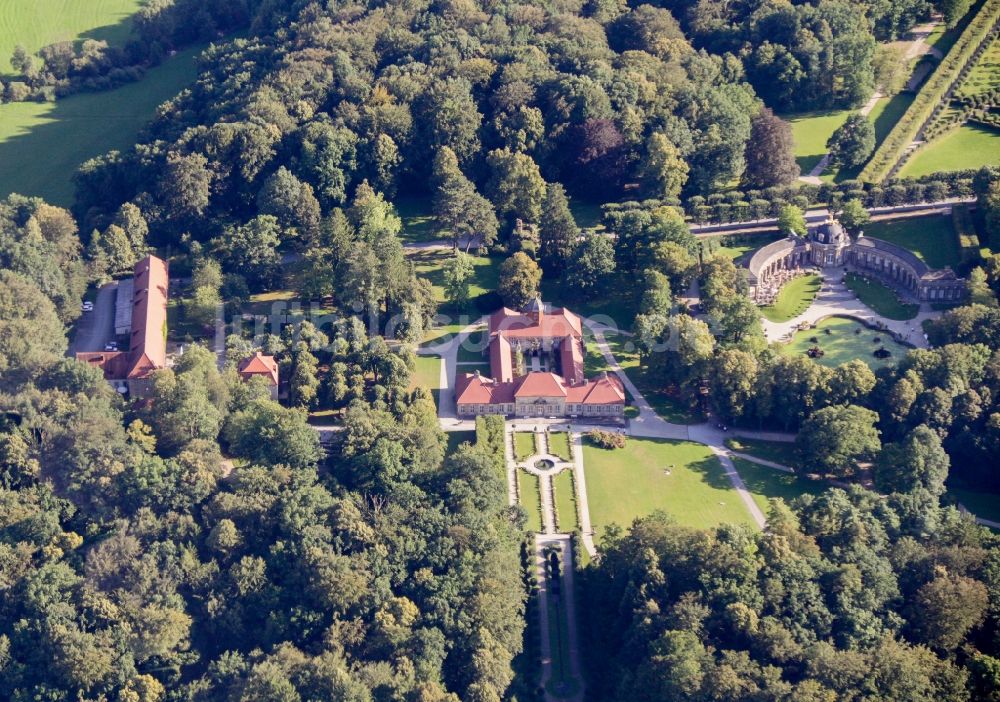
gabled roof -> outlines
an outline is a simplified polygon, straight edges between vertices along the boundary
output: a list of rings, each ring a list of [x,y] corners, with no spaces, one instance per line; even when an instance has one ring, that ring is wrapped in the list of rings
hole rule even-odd
[[[114,351],[112,352],[82,352],[76,354],[76,359],[102,369],[106,380],[123,380],[127,377],[128,357],[127,353],[120,351]]]
[[[567,389],[567,402],[571,403],[591,405],[604,404],[624,404],[625,400],[624,388],[621,382],[617,377],[605,374],[586,383]]]
[[[554,308],[539,315],[537,309],[526,314],[504,307],[492,314],[490,318],[490,335],[501,334],[510,337],[534,337],[560,339],[569,336],[582,337],[582,324],[579,316],[564,308]]]
[[[581,383],[585,380],[583,355],[582,350],[582,342],[578,339],[574,337],[568,337],[561,342],[560,347],[560,361],[562,374],[567,383],[574,385]]]
[[[245,380],[258,375],[268,377],[271,385],[277,386],[279,381],[279,375],[278,366],[273,356],[265,355],[258,351],[254,355],[242,361],[239,366],[239,374]]]
[[[507,339],[498,335],[491,340],[489,345],[490,367],[492,376],[499,381],[504,382],[510,382],[513,378],[513,372],[511,346]]]
[[[166,364],[166,347],[165,330],[169,276],[167,262],[155,256],[148,256],[136,264],[134,270],[134,288],[132,308],[132,323],[130,335],[129,366],[127,377],[132,378],[144,377],[154,370],[163,368]]]
[[[458,376],[456,380],[456,404],[491,404],[512,403],[514,399],[514,389],[516,384],[511,382],[498,382],[492,379],[483,377],[477,374],[466,373]]]
[[[531,372],[519,379],[520,383],[514,394],[516,398],[529,397],[566,397],[566,390],[561,378],[556,373],[536,371]]]

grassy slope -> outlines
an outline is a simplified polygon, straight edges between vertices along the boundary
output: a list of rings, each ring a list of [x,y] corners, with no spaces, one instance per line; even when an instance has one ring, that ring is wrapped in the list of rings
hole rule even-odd
[[[896,363],[904,356],[908,349],[894,341],[886,334],[869,329],[857,321],[842,317],[831,317],[820,322],[815,329],[796,332],[791,341],[778,347],[781,352],[791,355],[805,354],[808,349],[818,345],[826,354],[815,360],[822,365],[832,367],[859,358],[874,369]],[[883,346],[893,354],[887,359],[877,359],[872,354],[879,346]],[[877,345],[873,340],[876,336],[881,340]],[[832,334],[826,334],[825,329],[830,329]],[[818,340],[814,342],[809,340],[814,337]],[[860,335],[854,332],[860,328]]]
[[[929,266],[933,268],[941,268],[945,266],[956,266],[960,261],[960,253],[951,215],[909,218],[892,221],[872,222],[865,227],[865,235],[891,242],[910,250]]]
[[[162,65],[150,70],[142,80],[111,91],[75,95],[53,103],[13,103],[0,106],[0,198],[14,192],[25,195],[40,196],[55,204],[68,205],[72,203],[73,189],[71,179],[77,167],[85,161],[113,149],[124,149],[135,143],[140,130],[154,115],[156,107],[176,94],[196,77],[195,60],[202,47],[182,51]]]
[[[851,110],[830,110],[781,116],[792,125],[794,144],[794,152],[803,176],[807,175],[827,151],[826,142],[832,134],[847,118]]]
[[[820,277],[816,275],[805,275],[793,279],[781,287],[774,304],[760,308],[762,315],[770,321],[778,323],[790,320],[802,313],[809,307],[819,290],[821,282]]]
[[[1000,130],[991,129],[977,125],[967,124],[922,148],[909,159],[900,172],[899,177],[917,177],[940,171],[951,171],[978,168],[1000,162]]]
[[[0,0],[0,75],[9,77],[13,72],[9,64],[9,60],[16,46],[22,45],[32,54],[45,45],[61,41],[80,41],[84,39],[104,40],[111,44],[121,45],[127,41],[131,25],[131,15],[143,4],[141,0]]]
[[[718,460],[706,446],[688,442],[630,438],[624,450],[608,450],[584,445],[584,462],[591,519],[599,535],[603,535],[608,526],[614,522],[625,529],[636,518],[661,510],[670,514],[682,525],[704,528],[724,523],[752,524],[749,514],[726,477]],[[672,474],[666,475],[664,471],[669,468]]]

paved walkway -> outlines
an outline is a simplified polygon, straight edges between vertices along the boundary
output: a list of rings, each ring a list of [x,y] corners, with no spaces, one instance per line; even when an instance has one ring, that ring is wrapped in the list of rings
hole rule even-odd
[[[855,317],[873,325],[883,325],[904,341],[918,348],[927,348],[928,344],[923,334],[922,327],[923,320],[939,318],[942,313],[933,311],[927,303],[922,304],[917,316],[913,319],[904,321],[891,320],[878,314],[858,299],[843,283],[843,268],[827,268],[822,270],[823,280],[821,288],[813,302],[805,312],[790,320],[778,323],[762,318],[762,324],[768,341],[788,341],[801,325],[807,324],[811,325],[826,317],[837,315]]]
[[[417,355],[441,357],[439,382],[438,415],[441,426],[445,431],[470,431],[475,429],[475,421],[458,418],[454,390],[455,379],[458,369],[458,353],[460,348],[470,335],[481,328],[485,328],[487,317],[484,316],[464,328],[449,340],[440,344],[417,348]]]

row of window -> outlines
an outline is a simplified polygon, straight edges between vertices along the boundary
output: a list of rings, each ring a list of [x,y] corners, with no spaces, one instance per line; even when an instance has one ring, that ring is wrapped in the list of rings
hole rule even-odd
[[[473,415],[482,414],[513,414],[516,408],[519,415],[550,416],[566,413],[570,414],[597,415],[619,415],[623,413],[623,405],[618,404],[600,405],[568,404],[564,409],[558,405],[530,405],[517,409],[514,404],[486,404],[468,405],[464,404],[459,407],[460,413]]]

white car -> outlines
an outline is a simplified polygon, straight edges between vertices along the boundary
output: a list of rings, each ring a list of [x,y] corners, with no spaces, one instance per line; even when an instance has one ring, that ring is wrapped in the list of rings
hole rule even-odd
[[[93,303],[89,301],[84,301],[81,306],[81,310],[84,312],[88,312],[93,311],[94,307]]]
[[[118,347],[116,342],[110,342],[105,345],[104,351],[117,351]]]

